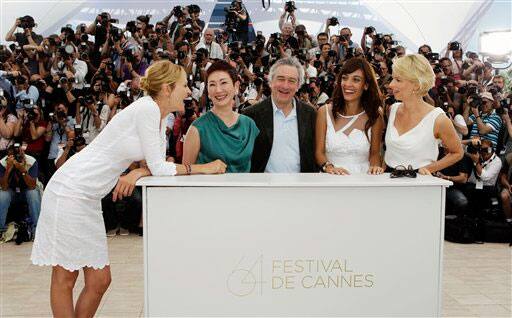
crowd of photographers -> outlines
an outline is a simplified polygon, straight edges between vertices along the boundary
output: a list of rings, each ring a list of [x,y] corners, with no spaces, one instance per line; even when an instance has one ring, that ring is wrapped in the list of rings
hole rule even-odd
[[[296,56],[305,69],[305,83],[298,91],[297,98],[316,108],[331,101],[336,76],[345,61],[356,56],[365,57],[372,65],[382,93],[382,105],[384,109],[396,102],[388,86],[391,80],[393,60],[404,55],[406,50],[389,34],[381,34],[373,26],[366,27],[359,42],[353,38],[350,28],[344,26],[337,35],[331,32],[332,27],[343,23],[335,17],[327,18],[324,31],[314,35],[309,33],[305,26],[297,23],[295,3],[287,1],[277,27],[280,31],[267,36],[257,32],[253,41],[249,42],[249,15],[242,2],[235,0],[225,11],[224,29],[208,29],[200,18],[201,9],[196,5],[176,6],[160,21],[153,21],[150,15],[140,16],[121,27],[109,13],[101,13],[88,25],[64,26],[59,34],[44,36],[37,34],[35,20],[29,16],[18,18],[4,38],[12,44],[0,46],[0,230],[5,228],[6,215],[12,200],[25,200],[33,227],[37,224],[42,189],[51,176],[65,161],[92,141],[118,112],[142,95],[138,79],[154,61],[166,59],[183,66],[187,71],[192,97],[186,101],[186,112],[170,115],[167,128],[168,156],[177,162],[181,160],[184,136],[192,122],[212,106],[204,92],[206,71],[214,60],[226,60],[237,69],[241,84],[235,103],[239,111],[270,96],[267,80],[269,68],[278,59],[287,56]],[[465,158],[455,166],[443,170],[438,176],[454,182],[447,195],[447,213],[464,213],[470,204],[486,209],[492,197],[499,198],[507,221],[512,223],[511,198],[512,191],[509,168],[512,157],[512,124],[509,116],[510,102],[504,76],[498,75],[490,63],[482,61],[476,53],[464,53],[459,42],[449,42],[445,56],[434,53],[427,44],[417,50],[430,61],[436,77],[436,84],[426,97],[427,102],[444,109],[467,148]]]

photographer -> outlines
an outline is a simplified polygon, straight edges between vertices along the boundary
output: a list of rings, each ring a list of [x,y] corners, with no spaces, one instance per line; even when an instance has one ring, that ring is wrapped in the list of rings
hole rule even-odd
[[[480,96],[474,95],[469,97],[466,105],[464,105],[464,111],[463,116],[468,126],[471,125],[470,134],[470,138],[479,137],[483,140],[487,140],[491,141],[493,150],[495,149],[498,141],[499,130],[501,129],[502,121],[499,115],[497,115],[494,109],[494,99],[491,93],[485,92],[480,94]],[[462,144],[468,144],[468,141],[464,140]],[[472,115],[468,115],[471,111]]]
[[[226,16],[224,24],[229,35],[229,39],[228,42],[239,41],[244,45],[246,45],[248,41],[248,33],[249,29],[248,25],[249,17],[247,12],[241,0],[233,0],[228,8],[225,8]]]
[[[25,153],[35,158],[38,162],[40,168],[41,168],[43,159],[42,156],[45,145],[45,140],[44,136],[46,129],[47,123],[43,120],[41,111],[37,105],[30,107],[25,107],[20,113],[19,118],[14,127],[14,137],[20,137],[27,146]]]
[[[302,25],[297,25],[295,29],[295,32],[297,36],[298,43],[298,47],[299,49],[303,49],[308,51],[312,49],[313,45],[312,44],[312,40],[308,33],[307,34],[306,28],[305,26],[301,24]]]
[[[295,11],[296,9],[294,1],[287,1],[284,6],[284,10],[279,19],[278,26],[282,34],[286,34],[286,36],[292,36],[296,26],[296,22]],[[290,22],[287,21],[290,20]]]
[[[16,116],[12,113],[14,108],[9,107],[9,102],[5,96],[0,96],[0,154],[4,155],[7,149],[13,142],[14,128],[18,120]]]
[[[349,58],[354,57],[356,49],[360,48],[359,44],[356,43],[351,40],[352,34],[350,28],[346,27],[345,27],[340,30],[340,38],[339,36],[340,41],[339,46],[335,47],[334,50],[338,51],[338,56],[339,60],[344,60]]]
[[[498,156],[494,153],[493,147],[491,141],[487,140],[482,140],[480,144],[477,142],[473,142],[468,148],[466,154],[473,162],[474,168],[468,181],[466,188],[466,195],[470,202],[470,210],[477,219],[481,219],[482,215],[484,209],[490,206],[490,197],[497,195],[496,183],[502,166],[502,162]]]
[[[140,48],[130,46],[124,50],[123,55],[121,59],[121,78],[123,81],[136,78],[144,75],[145,71],[149,66],[147,62],[143,60],[143,53]]]
[[[214,30],[210,28],[207,28],[204,33],[203,39],[196,47],[196,51],[202,48],[206,49],[208,52],[207,58],[211,59],[224,59],[224,54],[222,48],[219,44],[214,41]]]
[[[309,50],[308,52],[311,60],[314,58],[317,53],[320,53],[320,46],[326,43],[328,43],[329,39],[329,38],[328,34],[324,32],[320,32],[317,36],[317,41],[316,46]]]
[[[175,6],[172,10],[161,22],[166,26],[168,26],[170,18],[174,16],[176,20],[172,22],[169,28],[169,32],[171,40],[174,44],[182,40],[179,35],[181,29],[183,29],[186,23],[187,17],[185,12],[185,8],[180,6]]]
[[[56,170],[60,168],[65,162],[75,154],[79,152],[85,148],[87,144],[84,137],[82,136],[80,132],[77,135],[77,131],[81,125],[75,125],[75,130],[74,128],[75,136],[73,139],[69,139],[66,143],[64,147],[59,149],[59,151],[55,160],[55,164]]]
[[[57,157],[59,151],[67,142],[69,140],[74,138],[74,129],[75,121],[72,117],[68,116],[68,109],[66,105],[62,103],[58,103],[55,109],[55,113],[50,113],[49,121],[46,130],[45,140],[50,143],[48,158],[48,167],[49,173],[48,178],[51,178],[56,169],[55,166],[55,160]]]
[[[436,173],[435,175],[440,178],[453,182],[453,186],[446,189],[446,215],[456,215],[461,216],[467,211],[468,205],[468,198],[465,196],[464,191],[468,178],[472,171],[473,167],[472,161],[468,156],[464,156],[462,159],[453,165],[446,168]],[[441,144],[439,159],[443,158],[447,153],[447,149]]]
[[[75,46],[68,44],[63,48],[59,50],[53,64],[51,71],[51,75],[57,75],[61,77],[66,77],[69,81],[73,83],[72,87],[75,89],[83,89],[85,81],[85,78],[88,72],[87,63],[77,58],[77,54]]]
[[[21,46],[28,44],[35,45],[39,45],[43,41],[43,37],[32,31],[35,26],[36,26],[33,17],[26,15],[28,16],[21,17],[17,19],[14,24],[11,28],[7,33],[5,37],[5,41],[15,41]],[[23,28],[23,33],[14,33],[18,27]]]
[[[187,10],[189,14],[189,18],[187,22],[191,25],[194,31],[202,32],[206,25],[204,21],[200,19],[199,18],[201,12],[201,8],[198,6],[194,4],[187,6]]]
[[[38,163],[34,158],[25,154],[23,148],[18,142],[9,148],[7,155],[0,160],[0,231],[4,230],[7,213],[12,200],[25,200],[27,204],[31,220],[31,234],[36,228],[39,216],[41,204],[41,198],[39,190],[36,188],[38,172]]]
[[[29,84],[28,78],[22,75],[15,79],[16,89],[17,92],[15,96],[16,102],[16,110],[20,110],[24,107],[24,103],[30,101],[34,104],[36,104],[39,98],[39,93],[38,89],[34,86]]]
[[[463,76],[463,68],[462,66],[464,62],[463,59],[463,51],[460,43],[455,41],[453,42],[449,42],[446,49],[445,53],[445,57],[448,59],[451,51],[452,72],[456,77],[457,75],[460,80]]]
[[[76,124],[82,126],[81,134],[85,139],[86,144],[90,144],[106,125],[109,118],[110,109],[109,106],[100,101],[96,101],[93,95],[87,95],[79,97],[76,105],[77,109],[75,118]],[[75,130],[75,138],[78,137]]]

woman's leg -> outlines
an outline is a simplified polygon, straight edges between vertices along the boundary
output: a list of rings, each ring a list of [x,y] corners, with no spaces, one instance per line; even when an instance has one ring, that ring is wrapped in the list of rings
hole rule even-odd
[[[107,290],[111,282],[111,277],[110,266],[106,265],[103,269],[95,269],[88,267],[84,268],[84,273],[85,285],[78,299],[75,310],[75,314],[77,318],[84,317],[93,317],[96,312],[102,298],[104,294]]]
[[[54,317],[74,317],[73,297],[72,294],[75,283],[79,272],[75,271],[71,272],[60,266],[53,266],[51,281],[51,291],[50,289],[51,306]]]

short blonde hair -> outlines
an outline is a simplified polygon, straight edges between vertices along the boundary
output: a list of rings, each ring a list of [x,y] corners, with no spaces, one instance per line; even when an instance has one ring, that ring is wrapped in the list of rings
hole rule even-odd
[[[429,90],[434,87],[435,81],[435,75],[429,62],[422,54],[410,54],[396,59],[392,68],[393,74],[414,83],[419,84],[418,94],[422,96],[427,95]]]
[[[163,60],[154,63],[147,69],[144,76],[140,78],[140,88],[145,91],[147,95],[154,97],[158,94],[161,89],[162,84],[173,84],[177,82],[185,71],[182,66],[177,65],[167,60]]]

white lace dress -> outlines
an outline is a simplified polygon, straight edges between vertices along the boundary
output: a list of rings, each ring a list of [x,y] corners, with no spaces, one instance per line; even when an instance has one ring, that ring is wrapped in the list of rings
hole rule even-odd
[[[341,123],[341,128],[336,131],[330,114],[333,106],[327,106],[326,113],[327,124],[326,137],[326,158],[337,167],[345,168],[349,173],[354,174],[367,173],[369,166],[369,159],[370,143],[364,131],[364,127],[367,120],[365,112],[352,116],[346,116],[338,115],[338,123]],[[370,138],[371,138],[371,131],[367,131]]]
[[[84,149],[70,158],[54,175],[45,189],[31,257],[33,264],[40,265],[59,265],[70,271],[78,270],[84,267],[101,268],[109,264],[106,235],[101,206],[101,200],[115,185],[120,175],[132,162],[144,159],[153,175],[176,175],[176,167],[174,163],[164,161],[166,144],[165,130],[167,118],[162,119],[158,105],[148,96],[139,99],[117,114],[93,141]]]

